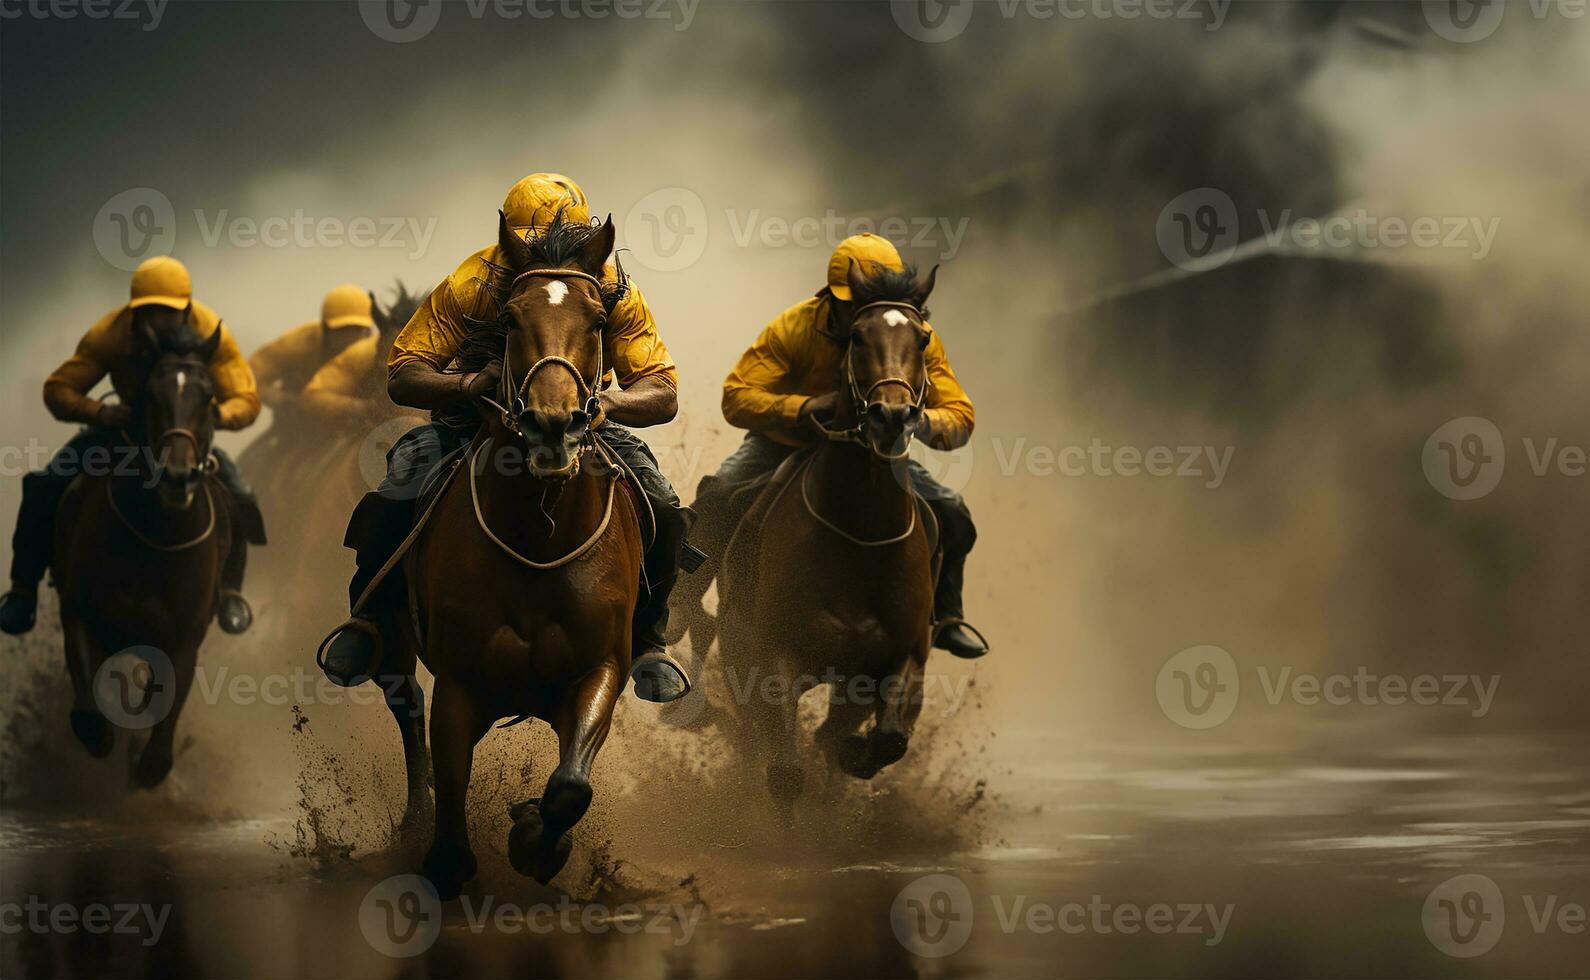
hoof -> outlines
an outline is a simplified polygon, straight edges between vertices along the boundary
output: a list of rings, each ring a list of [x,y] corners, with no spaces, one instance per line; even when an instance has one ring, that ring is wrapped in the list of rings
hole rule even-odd
[[[423,862],[422,873],[434,886],[441,901],[449,901],[458,897],[464,884],[474,879],[478,870],[477,861],[472,852],[466,849],[456,850],[438,845],[433,846]]]
[[[683,668],[663,652],[651,651],[634,660],[631,674],[635,696],[641,700],[665,705],[683,698],[691,689],[691,683]]]
[[[172,767],[173,761],[170,752],[152,751],[146,746],[134,770],[133,781],[138,788],[152,790],[161,784],[167,777]]]
[[[880,767],[875,763],[871,740],[867,737],[859,735],[848,735],[838,742],[835,754],[835,760],[841,771],[857,779],[870,780],[876,775]]]
[[[908,749],[909,737],[899,732],[875,732],[871,738],[872,746],[872,762],[879,769],[893,764],[903,758]]]
[[[548,829],[537,805],[519,806],[515,824],[509,834],[508,846],[509,860],[512,867],[521,874],[531,878],[543,885],[548,885],[564,867],[572,851],[572,840],[566,832],[558,834],[555,840],[547,843]]]
[[[114,746],[114,730],[107,719],[102,715],[95,712],[73,711],[70,715],[70,722],[73,733],[94,758],[104,758],[110,754]]]

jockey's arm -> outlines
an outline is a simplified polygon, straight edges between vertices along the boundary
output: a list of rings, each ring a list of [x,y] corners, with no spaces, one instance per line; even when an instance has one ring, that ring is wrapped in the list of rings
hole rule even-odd
[[[54,371],[45,382],[43,396],[46,407],[58,421],[83,425],[101,425],[102,402],[87,395],[108,373],[109,367],[102,329],[97,325],[80,342],[73,356]]]
[[[945,349],[937,333],[933,331],[924,354],[927,377],[930,384],[925,415],[926,431],[921,438],[934,449],[949,451],[961,448],[970,440],[975,424],[975,413],[973,404],[951,368]]]
[[[210,373],[215,385],[215,399],[217,418],[217,427],[223,430],[240,430],[248,427],[256,420],[261,410],[261,403],[253,373],[230,331],[222,324],[217,327],[221,332],[220,344],[210,364]]]
[[[396,405],[430,411],[456,408],[492,391],[496,386],[500,377],[500,362],[494,362],[483,371],[472,373],[446,373],[424,360],[412,359],[403,362],[393,369],[388,382],[388,394]]]
[[[674,419],[678,411],[677,391],[661,376],[645,376],[626,389],[610,388],[602,391],[599,396],[606,417],[613,422],[633,428],[640,428],[664,424]]]

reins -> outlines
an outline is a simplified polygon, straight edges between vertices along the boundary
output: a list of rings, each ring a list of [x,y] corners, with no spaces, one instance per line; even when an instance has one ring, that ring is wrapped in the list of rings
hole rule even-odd
[[[111,511],[120,522],[140,543],[153,550],[169,553],[184,551],[198,546],[208,540],[214,533],[217,522],[215,503],[208,482],[203,483],[209,518],[205,529],[197,538],[174,545],[161,544],[148,537],[133,524],[120,508],[114,490],[114,480],[107,485],[106,493]],[[194,432],[184,428],[172,428],[163,433],[152,445],[160,446],[173,436],[185,438],[193,444],[196,451],[202,451],[202,446]],[[201,465],[201,473],[207,476],[218,470],[219,460],[210,452]],[[118,430],[128,444],[133,444],[134,440],[125,430]]]
[[[535,570],[551,570],[559,568],[578,560],[599,542],[611,523],[618,482],[616,478],[609,481],[607,499],[603,517],[597,528],[586,541],[567,554],[550,562],[538,562],[521,554],[495,534],[489,526],[482,511],[478,493],[477,474],[478,468],[476,464],[480,454],[491,441],[489,436],[482,440],[468,460],[471,498],[477,524],[485,535],[501,550],[520,564]]]

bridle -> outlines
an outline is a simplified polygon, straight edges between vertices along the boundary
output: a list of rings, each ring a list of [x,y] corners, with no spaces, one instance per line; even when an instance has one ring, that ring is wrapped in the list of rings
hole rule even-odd
[[[556,473],[549,474],[550,478],[567,477],[577,470],[582,456],[594,443],[594,431],[600,423],[602,411],[597,391],[605,372],[603,345],[599,340],[597,347],[597,362],[594,382],[588,382],[577,365],[563,356],[547,355],[532,364],[516,387],[513,381],[508,344],[504,345],[500,390],[501,402],[488,397],[481,399],[499,413],[503,427],[523,441],[526,437],[518,419],[527,411],[525,399],[530,383],[538,372],[550,366],[561,366],[574,376],[583,402],[587,428],[567,466]],[[549,268],[524,272],[513,279],[509,287],[509,296],[513,294],[522,280],[533,278],[574,279],[589,281],[601,292],[602,284],[595,276],[577,270]]]
[[[926,369],[925,354],[921,354],[923,382],[919,390],[906,379],[896,376],[888,376],[874,381],[863,391],[858,383],[853,362],[855,338],[853,329],[844,352],[846,382],[857,418],[856,425],[846,429],[831,429],[814,422],[818,430],[830,441],[852,442],[867,447],[876,457],[892,463],[907,457],[914,434],[910,430],[906,433],[899,453],[881,453],[866,435],[866,420],[875,403],[871,400],[878,390],[891,385],[903,387],[912,395],[913,406],[920,409],[925,405],[930,385]],[[906,311],[921,320],[922,310],[913,304],[901,301],[877,301],[858,308],[851,316],[852,325],[866,311],[877,308],[891,308]]]

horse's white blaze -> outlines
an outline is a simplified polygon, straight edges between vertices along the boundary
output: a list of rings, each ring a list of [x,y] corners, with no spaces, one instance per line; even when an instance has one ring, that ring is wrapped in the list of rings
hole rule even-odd
[[[179,370],[176,375],[177,396],[182,394],[186,384],[186,372]]]
[[[889,326],[898,327],[904,325],[909,322],[908,317],[898,310],[886,310],[883,315],[885,321]]]
[[[556,280],[546,283],[545,288],[549,298],[550,305],[557,306],[562,304],[569,292],[569,288],[567,284],[561,281]]]

